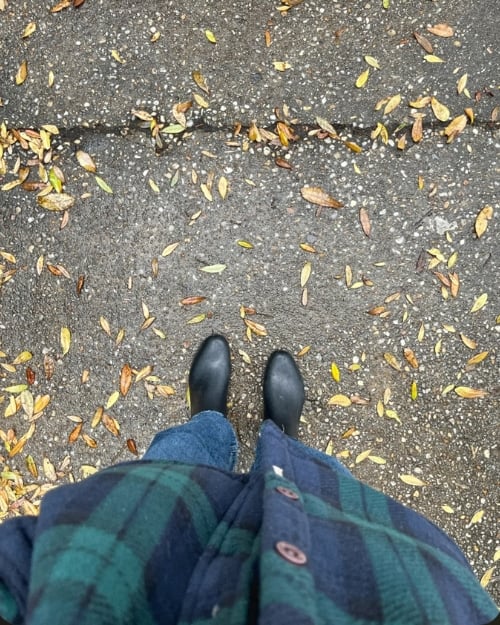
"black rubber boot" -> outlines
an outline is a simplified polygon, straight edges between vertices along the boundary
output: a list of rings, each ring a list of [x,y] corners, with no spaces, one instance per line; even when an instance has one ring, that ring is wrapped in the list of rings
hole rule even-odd
[[[264,377],[263,387],[264,405],[264,419],[270,419],[288,435],[297,439],[300,418],[305,397],[303,380],[299,370],[291,354],[283,350],[279,350],[272,353],[267,362]]]
[[[229,346],[225,338],[220,335],[212,335],[203,341],[193,360],[189,375],[189,389],[191,416],[205,410],[213,410],[227,415],[227,398],[231,369],[230,353]]]

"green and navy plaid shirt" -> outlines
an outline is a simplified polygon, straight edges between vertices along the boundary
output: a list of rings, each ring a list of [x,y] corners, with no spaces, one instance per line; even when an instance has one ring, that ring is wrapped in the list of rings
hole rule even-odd
[[[262,461],[260,469],[244,476],[211,468],[170,462],[142,461],[113,466],[82,482],[57,488],[45,496],[39,516],[8,520],[0,526],[0,615],[10,622],[34,625],[209,625],[269,624],[283,625],[485,625],[499,615],[496,606],[475,577],[463,554],[449,537],[423,517],[355,479],[335,472],[331,467],[301,451],[270,422],[262,427]]]

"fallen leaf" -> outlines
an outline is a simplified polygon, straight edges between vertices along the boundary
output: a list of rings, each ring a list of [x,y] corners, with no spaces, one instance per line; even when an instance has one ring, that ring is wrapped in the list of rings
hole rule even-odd
[[[468,78],[468,74],[466,73],[461,76],[457,82],[457,93],[460,94],[463,92],[466,86]]]
[[[205,272],[208,273],[219,273],[223,272],[226,268],[226,264],[213,264],[215,265],[211,265],[205,266],[200,268],[200,270]]]
[[[370,68],[368,68],[362,72],[358,77],[355,82],[356,89],[357,88],[363,88],[366,84],[368,80],[370,72]]]
[[[49,193],[48,195],[42,196],[38,196],[37,199],[38,204],[43,208],[50,211],[63,211],[67,210],[73,206],[76,198],[64,193]]]
[[[431,98],[431,107],[436,118],[441,121],[444,122],[448,121],[450,114],[449,110],[446,106],[442,104],[433,96]]]
[[[404,356],[405,358],[412,368],[417,369],[419,365],[416,357],[415,354],[412,349],[408,348],[404,348]]]
[[[174,242],[174,243],[167,245],[164,249],[161,254],[164,257],[168,256],[178,247],[180,243],[178,242]]]
[[[485,360],[489,353],[489,351],[483,351],[468,359],[467,364],[468,365],[470,366],[478,364],[484,360]]]
[[[446,38],[454,36],[454,31],[452,27],[445,23],[440,23],[433,26],[429,26],[427,29],[429,32],[437,36]]]
[[[478,297],[475,301],[470,311],[472,313],[478,312],[480,310],[486,305],[488,298],[488,293],[484,293]]]
[[[264,325],[245,318],[244,321],[245,325],[253,332],[257,335],[260,336],[267,336],[267,330]]]
[[[481,209],[476,218],[475,223],[475,229],[477,237],[480,238],[485,232],[488,226],[488,222],[492,219],[493,215],[493,207],[488,205]]]
[[[394,111],[399,105],[401,101],[401,96],[402,95],[398,94],[396,95],[391,97],[388,101],[384,109],[383,115],[387,115]]]
[[[365,460],[366,459],[370,456],[372,450],[371,449],[367,449],[369,450],[366,450],[357,455],[357,456],[355,459],[355,463],[358,464]]]
[[[24,60],[19,67],[15,77],[15,81],[16,85],[20,85],[23,84],[27,77],[28,73],[28,67],[27,62],[28,61]]]
[[[273,61],[273,65],[276,70],[282,72],[287,71],[285,70],[291,69],[292,66],[287,62],[281,61]]]
[[[444,60],[437,56],[432,54],[427,54],[429,55],[425,55],[424,58],[427,62],[432,63],[442,63],[445,61]]]
[[[398,371],[401,371],[401,365],[397,359],[392,353],[388,352],[384,353],[384,358],[389,365],[393,368]]]
[[[22,38],[26,38],[30,36],[35,32],[37,27],[36,22],[31,21],[33,22],[28,23],[23,32],[21,36]]]
[[[486,588],[489,584],[493,576],[493,574],[495,570],[495,566],[493,566],[484,573],[480,580],[480,585],[484,588]]]
[[[329,195],[320,187],[315,187],[305,186],[301,188],[301,194],[303,198],[313,204],[325,207],[333,208],[338,209],[345,205]]]
[[[214,44],[217,43],[216,37],[212,31],[207,29],[206,31],[205,29],[205,35],[207,39],[209,42]]]
[[[428,485],[424,481],[417,477],[410,474],[403,474],[399,475],[400,480],[409,485],[416,486],[424,486]]]
[[[101,327],[107,335],[111,337],[111,330],[110,325],[108,321],[105,317],[101,316],[99,321],[101,326]]]
[[[478,398],[482,398],[488,395],[487,391],[480,389],[476,389],[468,387],[463,386],[459,386],[454,388],[456,394],[463,398],[469,398],[473,399]]]
[[[132,382],[132,370],[129,364],[125,363],[121,369],[120,378],[120,391],[122,396],[126,396],[131,386]]]
[[[112,189],[106,181],[99,176],[95,175],[95,180],[99,187],[104,191],[109,194],[113,194],[113,190]]]
[[[207,84],[205,78],[199,70],[194,70],[192,73],[192,77],[197,86],[207,94],[209,94],[209,89]]]
[[[334,405],[344,407],[349,407],[352,403],[351,399],[347,396],[343,394],[335,394],[335,395],[331,397],[328,401],[328,405]]]
[[[200,323],[205,320],[207,316],[206,313],[202,313],[193,317],[186,322],[189,324],[195,324]]]
[[[379,63],[375,57],[369,55],[365,55],[364,58],[365,62],[370,66],[376,69],[380,69],[380,67]]]
[[[331,365],[330,370],[333,380],[339,383],[341,378],[341,374],[338,365],[332,361]]]
[[[223,200],[226,199],[228,191],[228,183],[227,179],[223,176],[222,175],[219,179],[218,184],[218,188],[219,194]]]
[[[60,340],[62,348],[62,354],[63,356],[67,354],[70,348],[71,340],[71,333],[70,329],[66,327],[62,327],[61,329],[60,336]]]
[[[300,283],[302,288],[306,285],[310,277],[312,269],[312,265],[310,262],[306,262],[303,267],[301,271]]]
[[[427,53],[432,54],[433,52],[433,47],[429,40],[426,37],[415,31],[413,34],[416,40],[419,44]]]
[[[365,207],[361,207],[359,211],[359,218],[364,234],[368,237],[370,237],[371,231],[371,224],[368,211]]]
[[[138,452],[136,444],[134,439],[130,438],[126,440],[127,447],[131,453],[137,456],[138,456]]]

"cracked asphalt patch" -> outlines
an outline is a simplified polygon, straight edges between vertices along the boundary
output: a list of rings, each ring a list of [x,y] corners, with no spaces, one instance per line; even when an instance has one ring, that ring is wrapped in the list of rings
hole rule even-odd
[[[0,71],[0,110],[7,130],[57,124],[45,170],[56,164],[65,175],[64,191],[77,199],[61,229],[61,213],[44,211],[22,184],[0,193],[0,250],[9,255],[1,260],[3,274],[16,270],[0,288],[1,389],[27,382],[27,366],[36,375],[29,392],[51,397],[30,438],[11,458],[9,453],[30,426],[17,392],[1,391],[2,470],[13,472],[1,483],[0,516],[34,510],[46,485],[79,478],[96,468],[134,458],[126,441],[132,438],[141,454],[157,430],[188,419],[185,392],[190,360],[199,341],[212,331],[226,334],[234,356],[230,418],[242,443],[241,469],[249,467],[261,417],[260,383],[265,360],[273,348],[285,347],[297,355],[308,393],[300,437],[308,444],[339,455],[356,476],[422,512],[455,538],[497,602],[498,587],[499,415],[498,352],[500,301],[497,287],[499,226],[498,127],[491,114],[498,102],[495,8],[479,12],[455,2],[418,2],[411,10],[394,1],[386,13],[376,3],[303,3],[281,18],[273,3],[264,13],[250,2],[209,9],[190,3],[180,11],[170,3],[126,7],[87,0],[81,8],[52,15],[37,3],[10,4],[0,16],[2,38],[9,46]],[[476,118],[451,144],[440,134],[446,124],[435,120],[427,106],[422,141],[414,144],[409,137],[413,116],[407,101],[427,94],[437,96],[455,115],[472,106]],[[171,107],[199,92],[190,74],[200,68],[210,87],[207,109],[192,105],[186,130],[178,135],[161,134],[162,148],[151,137],[152,124],[133,117],[132,109],[147,111],[158,124],[172,124]],[[121,426],[116,437],[101,424],[91,427],[94,414],[119,388],[120,371],[127,362],[138,372],[151,365],[153,371],[105,411]],[[448,40],[429,37],[447,64],[427,64],[412,34],[440,21],[454,24],[456,36]],[[290,108],[287,122],[300,138],[286,147],[279,141],[249,141],[248,129],[255,119],[259,128],[276,131],[275,106]],[[20,167],[30,167],[29,181],[37,180],[39,161],[18,144],[4,148],[5,172],[0,175],[1,186],[17,178]],[[318,187],[345,204],[339,211],[304,202],[303,186]],[[113,194],[104,192],[74,157],[78,148],[91,155]],[[403,102],[389,117],[374,109],[377,100],[401,91]],[[353,85],[366,66],[365,53],[380,61],[363,90]],[[494,213],[481,239],[474,232],[475,217],[488,204]],[[471,98],[456,94],[456,79],[468,71]],[[471,400],[457,395],[456,386],[487,391],[486,397]],[[23,58],[28,58],[28,78],[18,87],[12,80]],[[268,336],[248,336],[244,319],[264,325]],[[320,132],[316,117],[327,119],[339,134],[339,140]],[[71,345],[63,357],[59,335],[63,326],[71,330]],[[388,126],[388,142],[370,136],[379,122]],[[443,281],[455,272],[460,280],[456,298]],[[367,210],[372,231],[367,238],[360,223],[360,208]],[[312,263],[306,298],[300,280],[305,263]],[[31,19],[39,29],[24,41],[19,34]],[[82,420],[82,436],[69,443],[76,416]],[[288,61],[294,68],[281,73],[273,70],[273,60]],[[193,306],[180,305],[182,298],[200,295],[207,299]],[[350,401],[346,408],[327,403],[339,393]],[[217,191],[222,176],[230,184],[226,200]],[[471,314],[473,303],[487,292],[487,305]],[[221,273],[207,274],[200,269],[216,264],[226,265]],[[45,378],[46,356],[54,360],[53,378]],[[34,355],[30,361],[12,365],[23,350]],[[19,406],[11,417],[2,416],[17,396]],[[71,277],[51,273],[46,265],[63,267]],[[408,133],[406,149],[395,147],[402,131]],[[216,33],[216,46],[205,40],[205,27]],[[401,475],[411,475],[426,485],[405,484]],[[417,369],[404,356],[404,348],[414,351]],[[154,322],[144,330],[144,303]],[[159,395],[157,387],[173,387],[175,395]],[[50,66],[55,74],[54,88],[46,85]],[[468,362],[483,351],[489,353],[477,364]],[[338,382],[331,375],[332,362],[339,368]],[[354,153],[344,142],[353,142],[363,150]],[[113,48],[126,63],[120,64],[110,55]],[[271,46],[265,47],[264,31],[271,32]],[[165,257],[161,255],[173,242],[179,245]],[[276,158],[283,159],[292,169],[276,166]],[[78,276],[86,277],[78,295]]]

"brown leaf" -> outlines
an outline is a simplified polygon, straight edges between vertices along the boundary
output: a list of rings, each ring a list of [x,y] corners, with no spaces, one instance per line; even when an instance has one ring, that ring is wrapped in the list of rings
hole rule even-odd
[[[123,365],[120,376],[120,391],[123,396],[126,396],[130,388],[132,381],[132,370],[129,364],[127,363]]]
[[[368,212],[366,208],[362,207],[361,206],[359,213],[359,218],[364,234],[368,237],[370,237],[371,231],[371,224]]]
[[[325,207],[333,208],[338,209],[345,205],[329,195],[320,187],[316,187],[304,186],[301,190],[301,194],[303,198],[313,204]]]
[[[185,306],[194,305],[198,304],[206,300],[206,297],[202,296],[190,296],[184,298],[179,302],[180,304]]]
[[[80,295],[83,289],[85,282],[85,275],[80,275],[78,278],[76,286],[76,289],[77,295]]]
[[[52,211],[63,211],[68,209],[72,207],[75,201],[75,198],[67,194],[63,193],[49,193],[48,195],[42,196],[38,196],[37,200],[40,205],[47,210]]]
[[[120,427],[118,422],[112,417],[105,413],[102,416],[102,423],[110,433],[117,437],[120,433]]]
[[[77,424],[71,432],[68,437],[68,442],[70,443],[74,443],[79,437],[83,426],[83,422]]]
[[[423,137],[423,127],[422,116],[420,115],[416,117],[416,118],[412,126],[411,134],[413,142],[417,143],[421,141]]]
[[[207,84],[205,78],[199,70],[194,70],[192,73],[192,77],[195,82],[199,88],[203,90],[205,93],[209,94],[209,89]]]
[[[419,366],[416,356],[412,349],[408,348],[404,348],[404,356],[405,358],[412,368],[417,369]]]
[[[429,26],[427,29],[429,32],[437,36],[445,38],[452,37],[454,34],[454,29],[446,23],[440,23],[433,26]]]
[[[139,455],[138,452],[136,444],[134,439],[130,438],[125,442],[127,442],[127,446],[130,452],[135,455],[137,456]]]
[[[265,336],[267,335],[267,331],[264,325],[257,322],[252,321],[246,318],[244,320],[245,325],[253,332],[257,335],[260,336]]]
[[[53,376],[55,368],[55,363],[52,357],[48,355],[44,355],[44,366],[45,376],[47,380],[50,380]]]
[[[286,160],[284,158],[278,157],[275,160],[275,164],[279,167],[287,169],[292,169],[292,165]]]
[[[427,53],[432,54],[433,52],[433,47],[429,40],[424,36],[415,31],[413,34],[415,38],[418,43]]]

